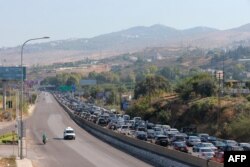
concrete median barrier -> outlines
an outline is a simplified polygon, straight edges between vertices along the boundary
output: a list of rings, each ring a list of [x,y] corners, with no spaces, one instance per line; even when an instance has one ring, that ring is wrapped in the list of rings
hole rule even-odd
[[[129,153],[138,157],[139,158],[151,163],[155,166],[166,166],[185,167],[189,167],[193,166],[200,167],[223,167],[223,164],[221,164],[203,159],[189,154],[174,150],[169,149],[161,146],[139,140],[131,137],[120,134],[108,129],[102,127],[98,125],[81,118],[73,114],[73,112],[66,106],[62,104],[56,99],[58,102],[75,122],[80,126],[86,130],[93,134],[99,138]]]

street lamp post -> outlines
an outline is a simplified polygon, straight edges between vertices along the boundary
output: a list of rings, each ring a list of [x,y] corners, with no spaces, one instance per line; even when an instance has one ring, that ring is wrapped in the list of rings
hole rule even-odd
[[[22,119],[23,107],[23,92],[24,88],[23,83],[24,78],[23,67],[23,51],[25,44],[26,44],[31,41],[36,40],[44,39],[48,39],[50,37],[43,37],[39,38],[33,38],[26,41],[22,44],[21,51],[21,71],[22,69],[21,75],[22,73],[21,77],[22,75],[21,82],[21,105],[20,120],[20,131],[21,129],[20,136],[20,159],[23,159],[23,140],[22,142],[23,136],[23,123]]]

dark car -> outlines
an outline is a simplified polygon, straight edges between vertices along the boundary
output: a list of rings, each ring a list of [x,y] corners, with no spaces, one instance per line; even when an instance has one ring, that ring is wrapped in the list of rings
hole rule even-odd
[[[155,137],[155,131],[152,129],[147,129],[147,135],[149,139],[154,139]]]
[[[101,126],[106,126],[107,125],[107,121],[103,118],[98,118],[97,122],[95,123]]]
[[[147,128],[148,129],[153,129],[154,125],[153,123],[148,123],[146,124]]]
[[[172,143],[177,142],[186,142],[186,140],[184,136],[180,134],[178,134],[174,136],[173,137],[171,140]]]
[[[136,131],[135,136],[136,138],[140,140],[144,140],[147,141],[147,136],[146,132],[142,131]]]
[[[143,126],[138,126],[136,129],[136,131],[142,131],[146,132],[146,128]]]
[[[110,121],[107,126],[108,129],[116,130],[117,128],[117,123],[114,121]]]
[[[168,146],[169,142],[168,141],[168,137],[164,135],[156,135],[155,140],[155,144],[160,145],[165,147]]]
[[[96,123],[96,122],[98,119],[99,118],[95,115],[91,115],[89,119],[89,121],[94,122],[92,123]]]
[[[241,147],[236,145],[230,145],[232,146],[229,145],[225,147],[223,151],[243,151],[245,150]]]
[[[179,151],[188,153],[188,149],[186,144],[187,143],[183,142],[177,141],[179,142],[173,142],[173,147],[174,149]]]
[[[209,136],[208,135],[207,140],[206,142],[210,142],[217,141],[217,138],[213,136]]]
[[[220,141],[211,141],[212,144],[216,147],[217,147],[218,150],[224,150],[226,146],[226,144],[224,142]]]

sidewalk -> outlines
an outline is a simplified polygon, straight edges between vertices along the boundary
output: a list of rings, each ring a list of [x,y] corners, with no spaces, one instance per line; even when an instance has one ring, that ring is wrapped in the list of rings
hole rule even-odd
[[[16,161],[17,167],[33,167],[31,160],[26,158],[22,159],[22,160],[18,157],[17,156]]]

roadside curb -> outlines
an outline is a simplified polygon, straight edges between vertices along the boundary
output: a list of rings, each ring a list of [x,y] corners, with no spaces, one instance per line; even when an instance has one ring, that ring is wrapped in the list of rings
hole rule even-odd
[[[26,158],[22,159],[22,160],[18,157],[17,156],[16,161],[17,167],[33,167],[31,160]]]

